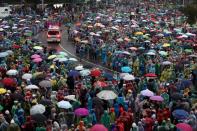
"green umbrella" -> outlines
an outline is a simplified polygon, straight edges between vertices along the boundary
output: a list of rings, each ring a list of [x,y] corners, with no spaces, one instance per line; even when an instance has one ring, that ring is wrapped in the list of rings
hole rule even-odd
[[[185,49],[185,52],[190,53],[192,53],[192,49]]]

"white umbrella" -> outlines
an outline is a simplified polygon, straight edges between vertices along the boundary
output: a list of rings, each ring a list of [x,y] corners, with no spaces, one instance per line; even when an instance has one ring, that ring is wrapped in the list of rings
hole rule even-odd
[[[58,54],[66,56],[67,56],[69,55],[65,52],[59,52]]]
[[[77,101],[75,97],[75,95],[67,95],[69,96],[65,96],[64,98],[69,100],[76,101]]]
[[[45,111],[45,106],[41,104],[39,104],[32,106],[32,108],[30,110],[30,115],[41,114],[43,114]]]
[[[69,58],[69,61],[73,61],[76,62],[79,61],[75,58]]]
[[[120,75],[120,78],[125,78],[123,77],[130,74],[128,73],[120,73],[119,77]]]
[[[18,71],[13,69],[9,70],[5,73],[8,75],[12,76],[13,75],[17,75],[18,73]]]
[[[9,55],[8,52],[0,52],[0,58],[3,58]]]
[[[25,87],[25,89],[30,90],[35,89],[39,89],[39,87],[35,85],[29,85]]]
[[[153,52],[149,52],[145,54],[149,55],[155,55],[155,53]]]
[[[89,73],[91,73],[89,69],[85,69],[81,71],[80,72],[81,77],[82,76],[87,76],[91,74]]]
[[[142,90],[140,94],[144,96],[148,96],[149,97],[154,96],[154,93],[151,91],[147,89],[146,90]]]
[[[117,96],[113,91],[109,90],[103,90],[97,94],[97,98],[98,97],[101,99],[108,100],[112,100],[116,98],[117,98]]]
[[[63,101],[58,102],[57,105],[59,108],[67,109],[72,108],[72,104],[71,106],[70,102],[62,100]]]
[[[59,63],[60,62],[64,62],[68,61],[68,58],[58,58]]]
[[[195,54],[191,54],[193,55],[189,55],[189,57],[197,58],[197,55]]]
[[[163,64],[161,65],[171,65],[173,63],[169,61],[165,61],[161,63]]]
[[[123,51],[123,54],[130,55],[132,54],[127,51]]]
[[[32,78],[32,74],[26,73],[24,75],[23,73],[22,79],[23,79],[27,80]]]
[[[12,55],[14,52],[12,50],[8,50],[5,52],[9,54],[7,55]]]
[[[75,69],[75,70],[80,71],[84,69],[82,65],[78,65],[80,66],[76,66]]]
[[[129,74],[130,75],[126,75],[122,78],[127,81],[131,80],[135,80],[135,77],[134,76]]]

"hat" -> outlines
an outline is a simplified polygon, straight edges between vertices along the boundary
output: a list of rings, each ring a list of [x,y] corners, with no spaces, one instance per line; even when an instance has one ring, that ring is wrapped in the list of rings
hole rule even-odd
[[[5,114],[9,115],[7,114],[9,114],[11,113],[7,110],[6,109]]]

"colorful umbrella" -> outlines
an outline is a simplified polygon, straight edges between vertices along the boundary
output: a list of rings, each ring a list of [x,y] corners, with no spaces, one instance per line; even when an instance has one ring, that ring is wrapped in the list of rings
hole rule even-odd
[[[34,61],[32,62],[38,63],[42,61],[42,58],[37,58],[32,60]]]
[[[186,111],[182,109],[176,109],[178,110],[174,110],[172,113],[172,114],[175,118],[179,120],[186,119],[189,117],[189,113]]]
[[[2,83],[6,86],[13,86],[11,85],[16,84],[15,80],[11,78],[4,78],[2,81]]]
[[[144,77],[157,77],[157,75],[153,73],[148,73],[144,75],[146,76]]]
[[[89,130],[92,131],[108,131],[108,130],[104,125],[100,124],[96,124]]]
[[[41,56],[37,54],[35,54],[31,56],[32,59],[41,58]]]
[[[107,87],[108,86],[107,83],[106,83],[102,81],[98,81],[94,83],[94,86],[97,87]]]
[[[125,66],[121,68],[121,71],[124,73],[128,73],[132,72],[132,70],[129,66]]]
[[[159,96],[152,96],[151,95],[150,100],[157,101],[163,101],[164,100],[163,97]]]
[[[93,76],[97,77],[101,76],[101,71],[98,69],[95,69],[91,70],[91,74],[90,72],[91,76]]]
[[[74,70],[71,70],[68,74],[68,76],[77,77],[80,75],[78,71]]]
[[[151,91],[147,89],[145,90],[143,90],[139,93],[141,93],[141,95],[150,97],[155,95],[154,94],[152,91]]]
[[[184,123],[179,123],[175,126],[181,131],[193,131],[192,127],[188,124]]]
[[[51,55],[47,58],[50,60],[53,59],[57,57],[57,55]]]
[[[6,93],[7,90],[3,88],[0,88],[0,95]]]
[[[88,116],[89,114],[89,113],[88,109],[84,108],[79,108],[74,111],[74,112],[76,116]]]

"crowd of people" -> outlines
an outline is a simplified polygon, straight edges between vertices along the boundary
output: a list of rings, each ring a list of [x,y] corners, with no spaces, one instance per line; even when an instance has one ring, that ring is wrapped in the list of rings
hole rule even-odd
[[[130,5],[126,6],[118,6],[94,10],[83,11],[78,15],[74,16],[63,10],[54,13],[52,11],[45,16],[35,15],[12,14],[9,18],[2,19],[0,23],[0,99],[0,131],[89,131],[187,131],[193,131],[197,130],[197,95],[197,56],[196,52],[197,32],[197,25],[187,25],[184,15],[180,12],[164,5],[158,5],[145,2],[134,6]],[[88,60],[104,67],[100,69],[96,67],[92,68],[83,66],[82,63],[75,58],[70,57],[66,52],[50,49],[45,45],[41,44],[34,36],[51,24],[57,21],[63,25],[68,26],[69,39],[72,41],[76,48],[76,54],[82,59]],[[69,23],[64,23],[64,19],[68,19]]]

